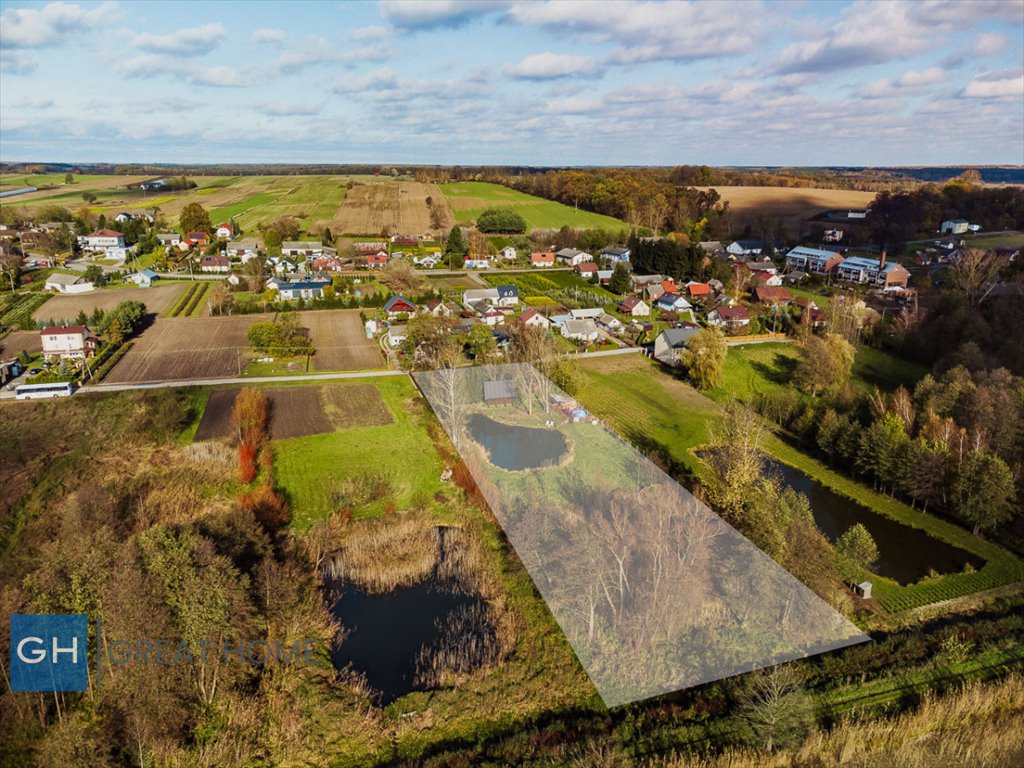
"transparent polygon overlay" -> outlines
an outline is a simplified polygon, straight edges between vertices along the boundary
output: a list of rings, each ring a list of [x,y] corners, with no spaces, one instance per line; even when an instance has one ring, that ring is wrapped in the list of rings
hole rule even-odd
[[[607,707],[620,705],[864,641],[870,639],[651,462],[601,424],[530,365],[507,365],[437,370],[414,374],[415,381],[437,414],[502,527]],[[528,463],[549,465],[514,469]]]

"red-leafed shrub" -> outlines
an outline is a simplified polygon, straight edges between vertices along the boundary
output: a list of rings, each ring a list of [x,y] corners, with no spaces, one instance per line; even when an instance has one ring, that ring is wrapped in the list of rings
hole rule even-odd
[[[244,484],[250,484],[256,476],[257,472],[256,459],[256,448],[251,443],[243,442],[238,445],[239,471],[239,479]]]

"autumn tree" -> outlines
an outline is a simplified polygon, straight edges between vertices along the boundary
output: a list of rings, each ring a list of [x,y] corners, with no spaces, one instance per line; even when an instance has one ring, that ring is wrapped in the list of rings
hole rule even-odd
[[[981,301],[988,286],[996,282],[1001,271],[1008,263],[1007,259],[992,251],[974,248],[960,250],[960,256],[951,262],[952,285],[963,292],[969,306],[973,309]]]
[[[748,722],[760,746],[769,752],[798,744],[804,739],[813,722],[813,711],[810,700],[802,688],[802,681],[797,669],[789,665],[779,665],[753,673],[746,699],[742,707],[743,715]]]
[[[186,205],[182,210],[179,217],[179,226],[182,232],[208,232],[212,229],[209,214],[201,204],[193,202]]]
[[[412,294],[422,293],[427,287],[427,280],[412,264],[404,260],[396,259],[390,261],[379,274],[379,281],[395,293]]]
[[[821,390],[833,387],[848,379],[852,371],[855,353],[853,346],[839,334],[829,333],[824,338],[813,336],[809,338],[803,348],[801,360],[796,369],[795,377],[800,386],[814,397]]]
[[[725,417],[717,424],[709,425],[710,446],[707,461],[712,470],[708,490],[712,505],[732,524],[742,531],[751,529],[747,515],[746,501],[763,473],[765,457],[762,447],[766,432],[763,421],[750,407],[732,402],[726,409]]]
[[[490,327],[482,322],[473,326],[468,335],[468,345],[475,364],[485,364],[494,362],[498,354],[497,344],[492,331]]]
[[[721,385],[724,378],[724,366],[727,353],[727,347],[724,334],[717,328],[708,328],[700,331],[692,337],[686,349],[681,353],[680,358],[688,370],[688,374],[698,389],[709,390]]]

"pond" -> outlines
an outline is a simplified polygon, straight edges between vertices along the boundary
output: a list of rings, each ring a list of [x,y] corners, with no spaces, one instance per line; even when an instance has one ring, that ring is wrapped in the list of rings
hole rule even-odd
[[[966,551],[935,538],[923,531],[900,523],[838,494],[795,468],[774,461],[769,466],[781,476],[785,484],[808,497],[814,518],[818,526],[830,541],[834,541],[857,522],[863,524],[875,540],[880,558],[872,569],[880,575],[893,579],[903,585],[918,581],[932,570],[939,573],[961,572],[968,562],[977,570],[984,566],[984,560]]]
[[[503,424],[482,414],[472,414],[467,422],[472,438],[486,449],[491,463],[506,470],[519,470],[559,465],[568,449],[564,436],[556,429],[525,427]]]
[[[475,591],[466,587],[462,577],[443,565],[453,543],[446,543],[446,528],[437,527],[439,559],[434,571],[416,584],[381,593],[370,592],[340,577],[325,574],[324,590],[331,614],[348,632],[330,653],[333,666],[338,670],[349,669],[364,676],[378,705],[384,706],[409,693],[434,687],[439,660],[462,671],[470,671],[486,661],[483,657],[494,648],[493,626],[489,622],[486,603]],[[475,655],[457,652],[463,643],[483,651]]]

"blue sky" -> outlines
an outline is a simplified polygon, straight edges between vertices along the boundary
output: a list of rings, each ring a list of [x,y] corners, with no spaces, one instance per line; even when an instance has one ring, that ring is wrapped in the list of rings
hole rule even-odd
[[[1000,0],[893,2],[449,2],[108,2],[0,3],[0,161],[132,162],[255,162],[481,164],[943,165],[1024,163],[1024,1]]]

